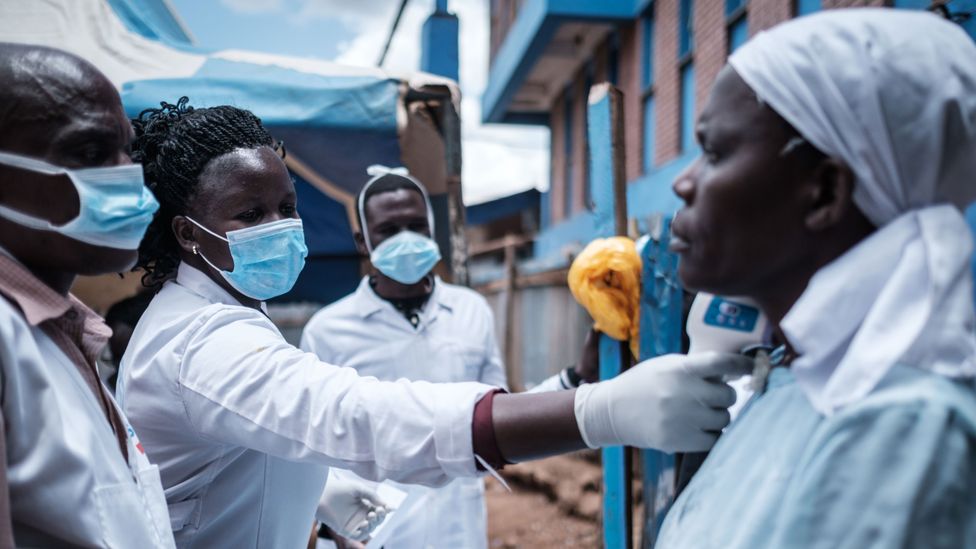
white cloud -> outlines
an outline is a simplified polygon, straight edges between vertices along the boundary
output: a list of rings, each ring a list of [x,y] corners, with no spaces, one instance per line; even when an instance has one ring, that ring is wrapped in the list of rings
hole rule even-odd
[[[337,57],[336,61],[345,64],[375,66],[390,31],[398,6],[398,2],[388,1],[383,3],[385,7],[372,10],[357,10],[346,11],[338,17],[353,29],[356,35],[349,43],[347,48]],[[420,59],[420,29],[433,8],[431,0],[415,0],[407,4],[385,60],[383,67],[390,71],[404,73],[418,70]],[[366,0],[366,4],[376,4],[375,0]]]
[[[534,127],[486,126],[481,124],[481,97],[487,80],[488,62],[489,24],[488,2],[484,0],[450,0],[449,9],[458,15],[460,23],[460,82],[463,98],[461,112],[462,119],[463,179],[465,202],[476,203],[532,188],[548,189],[549,136],[547,129]],[[356,65],[375,65],[389,31],[398,3],[393,1],[360,0],[344,4],[341,17],[358,33],[339,54],[337,62]],[[422,26],[435,7],[433,0],[414,0],[408,3],[384,64],[385,69],[395,72],[411,72],[419,69]],[[323,5],[330,2],[307,0],[307,4]]]
[[[462,92],[462,113],[463,181],[465,202],[475,203],[531,188],[548,189],[549,132],[545,128],[481,124],[481,97],[487,80],[489,35],[489,0],[449,0],[449,9],[460,18],[460,84]],[[393,0],[220,0],[223,4],[236,11],[250,13],[280,12],[298,26],[325,19],[339,20],[355,36],[338,44],[336,62],[350,65],[375,66],[393,22],[400,1]],[[434,9],[434,0],[411,0],[407,5],[382,67],[393,73],[403,74],[419,70],[421,50],[421,33],[424,22]]]

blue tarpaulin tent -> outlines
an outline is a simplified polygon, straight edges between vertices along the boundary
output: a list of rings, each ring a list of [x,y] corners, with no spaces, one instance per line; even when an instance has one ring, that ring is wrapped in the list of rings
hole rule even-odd
[[[288,166],[295,177],[310,255],[307,267],[295,289],[282,299],[329,302],[353,290],[361,269],[352,238],[355,220],[354,197],[366,180],[366,167],[371,164],[405,165],[430,188],[440,227],[447,227],[447,157],[440,118],[447,103],[456,111],[459,98],[456,83],[429,74],[392,75],[375,68],[349,67],[312,59],[286,57],[238,50],[210,51],[194,46],[190,35],[166,0],[40,0],[29,2],[4,2],[0,7],[0,41],[41,44],[67,50],[94,63],[118,86],[127,113],[132,116],[163,101],[175,102],[185,94],[196,107],[230,104],[254,111],[265,122],[275,138],[285,142]],[[443,256],[450,257],[449,230],[439,235]]]

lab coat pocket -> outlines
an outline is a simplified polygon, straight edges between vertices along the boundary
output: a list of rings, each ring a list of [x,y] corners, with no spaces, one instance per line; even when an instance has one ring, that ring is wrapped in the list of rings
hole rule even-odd
[[[446,339],[434,339],[429,344],[430,352],[419,365],[414,375],[406,375],[411,379],[421,379],[433,382],[458,382],[475,381],[479,379],[482,362],[482,353],[478,350],[467,346],[457,341]]]
[[[173,533],[179,532],[188,526],[192,528],[197,527],[199,523],[200,507],[200,498],[195,498],[178,502],[169,506],[170,522]]]
[[[454,381],[458,382],[473,381],[479,381],[482,373],[482,367],[484,363],[484,351],[480,349],[463,346],[457,346],[457,352],[462,364],[462,376]]]
[[[166,500],[162,487],[158,466],[150,464],[141,469],[137,474],[138,482],[148,509],[152,516],[153,523],[162,539],[167,540],[172,537],[171,523]]]
[[[147,507],[148,503],[141,492],[139,486],[132,482],[98,486],[93,490],[105,547],[110,549],[117,548],[145,547],[150,548],[172,546],[172,542],[164,542],[154,527],[152,513]],[[172,540],[171,536],[165,539]]]

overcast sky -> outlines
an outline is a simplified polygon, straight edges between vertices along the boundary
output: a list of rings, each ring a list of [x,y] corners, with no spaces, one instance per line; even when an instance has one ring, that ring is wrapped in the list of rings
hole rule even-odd
[[[390,0],[171,0],[201,47],[222,49],[229,48],[248,49],[272,53],[325,59],[347,64],[374,66],[390,29],[399,1]],[[487,77],[489,20],[488,0],[450,0],[448,8],[460,18],[460,81],[463,97],[462,104],[463,174],[465,202],[475,203],[535,187],[548,188],[548,130],[540,128],[504,125],[481,126],[480,101]],[[434,0],[411,0],[408,4],[383,67],[400,72],[419,70],[421,26],[433,10]]]

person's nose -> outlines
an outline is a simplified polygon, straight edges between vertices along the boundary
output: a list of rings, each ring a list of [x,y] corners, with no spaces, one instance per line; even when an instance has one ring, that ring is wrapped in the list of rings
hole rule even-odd
[[[697,167],[699,163],[698,158],[678,175],[672,184],[672,188],[675,194],[684,201],[687,206],[693,202],[696,188],[696,180]]]

